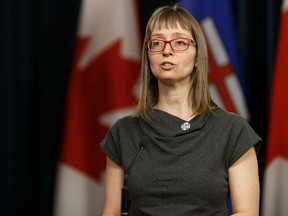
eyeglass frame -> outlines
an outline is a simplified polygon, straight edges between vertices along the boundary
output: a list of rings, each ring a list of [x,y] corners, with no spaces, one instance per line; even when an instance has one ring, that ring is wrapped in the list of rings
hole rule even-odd
[[[175,51],[178,52],[186,51],[189,47],[191,45],[197,47],[197,45],[195,41],[193,40],[195,39],[189,38],[174,38],[176,39],[168,40],[154,39],[145,41],[145,45],[146,45],[149,51],[154,53],[161,52],[165,49],[167,42],[170,46],[171,48],[175,53]],[[172,47],[171,42],[177,40],[181,40],[179,39],[184,39],[188,40],[188,44],[186,48],[187,49],[181,50],[176,50]],[[154,41],[156,40],[159,41],[164,42],[164,45],[162,50],[153,51],[150,49],[149,42]]]

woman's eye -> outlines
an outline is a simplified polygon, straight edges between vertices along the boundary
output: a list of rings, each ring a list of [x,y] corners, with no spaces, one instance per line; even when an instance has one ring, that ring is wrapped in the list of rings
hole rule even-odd
[[[177,45],[187,45],[187,42],[185,40],[179,39],[180,40],[176,40],[175,43]]]
[[[160,41],[154,41],[152,42],[152,46],[155,46],[153,47],[157,46],[161,46],[162,42]]]

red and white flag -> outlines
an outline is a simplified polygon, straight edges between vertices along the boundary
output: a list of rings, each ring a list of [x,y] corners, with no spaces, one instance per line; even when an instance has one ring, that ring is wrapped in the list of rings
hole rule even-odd
[[[56,216],[96,216],[101,214],[104,201],[105,155],[100,149],[99,144],[113,123],[122,116],[132,113],[135,109],[134,105],[137,98],[137,89],[140,67],[140,36],[138,28],[138,19],[136,1],[132,0],[83,0],[81,9],[77,43],[73,67],[69,82],[64,127],[63,142],[61,148],[61,156],[58,167],[54,214]]]
[[[275,67],[274,76],[272,87],[270,114],[270,118],[268,136],[266,163],[266,167],[264,177],[262,212],[263,216],[288,216],[288,136],[287,138],[288,130],[288,100],[287,96],[288,84],[288,63],[287,59],[288,55],[288,0],[283,0],[282,17],[280,28]]]

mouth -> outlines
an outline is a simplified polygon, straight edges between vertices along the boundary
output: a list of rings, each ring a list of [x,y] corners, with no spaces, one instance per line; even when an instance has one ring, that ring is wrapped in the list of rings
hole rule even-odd
[[[160,63],[162,64],[160,65],[162,69],[168,70],[173,68],[173,67],[176,65],[170,62],[162,62],[164,63]]]

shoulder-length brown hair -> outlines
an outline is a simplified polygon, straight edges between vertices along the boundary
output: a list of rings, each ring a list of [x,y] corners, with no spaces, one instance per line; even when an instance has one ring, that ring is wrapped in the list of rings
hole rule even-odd
[[[148,41],[155,26],[161,28],[176,27],[178,23],[183,29],[190,31],[195,42],[197,51],[194,68],[192,74],[191,73],[192,83],[190,93],[190,97],[192,106],[191,108],[194,114],[206,114],[211,113],[215,105],[210,96],[208,84],[208,74],[209,68],[207,48],[205,38],[201,28],[197,20],[186,10],[177,4],[173,6],[164,6],[157,9],[154,12],[151,16],[147,24],[145,34],[143,45],[142,54],[141,77],[141,86],[137,109],[135,115],[141,117],[145,120],[149,119],[149,111],[157,104],[159,96],[157,79],[152,74],[148,57],[148,50],[144,41]]]

